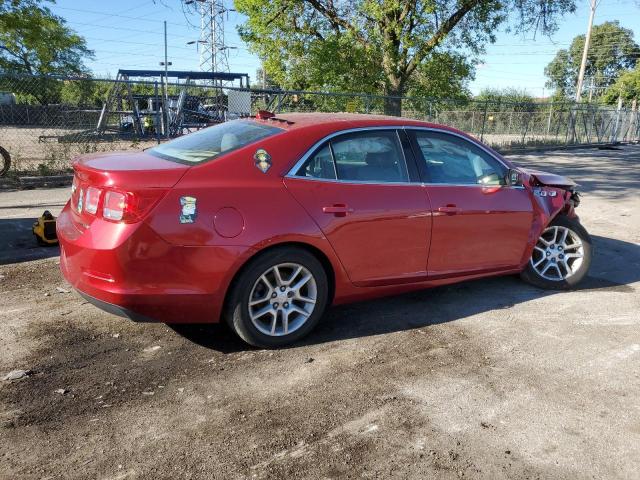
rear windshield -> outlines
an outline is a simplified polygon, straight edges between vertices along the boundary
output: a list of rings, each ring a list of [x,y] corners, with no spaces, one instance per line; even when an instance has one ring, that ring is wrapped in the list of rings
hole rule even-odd
[[[187,164],[196,164],[216,158],[222,154],[242,147],[275,134],[283,130],[274,126],[264,125],[246,120],[235,120],[216,125],[175,139],[146,150],[150,154],[163,158]]]

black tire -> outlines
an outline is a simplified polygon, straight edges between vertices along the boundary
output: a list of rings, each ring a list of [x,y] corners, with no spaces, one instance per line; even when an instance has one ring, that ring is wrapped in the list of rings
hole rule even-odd
[[[0,147],[0,156],[2,160],[0,164],[0,177],[5,175],[9,169],[11,165],[11,159],[9,153],[2,147]]]
[[[534,268],[530,259],[526,267],[521,274],[521,278],[525,281],[540,288],[547,289],[564,290],[573,288],[577,286],[587,274],[592,260],[593,250],[591,238],[589,234],[577,219],[570,218],[563,215],[559,215],[550,223],[549,227],[556,226],[567,228],[575,235],[579,238],[582,243],[582,248],[583,252],[582,263],[572,275],[564,279],[552,280],[545,278],[538,273]]]
[[[227,300],[224,315],[226,321],[242,340],[251,345],[263,348],[277,348],[292,344],[305,336],[316,326],[323,314],[327,305],[329,292],[327,275],[320,261],[311,253],[303,249],[294,247],[284,247],[270,250],[257,257],[244,267],[232,286]],[[315,280],[316,290],[316,301],[312,312],[303,324],[293,332],[277,336],[268,335],[260,331],[251,320],[249,310],[249,299],[255,284],[261,276],[271,268],[284,263],[294,263],[302,266],[308,270]]]

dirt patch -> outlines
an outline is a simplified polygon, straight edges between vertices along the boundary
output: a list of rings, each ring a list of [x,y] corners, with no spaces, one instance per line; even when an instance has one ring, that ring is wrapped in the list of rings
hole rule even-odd
[[[86,478],[82,470],[73,471],[87,462],[95,472],[138,476],[173,471],[178,457],[181,474],[198,475],[215,472],[222,477],[239,475],[263,478],[298,476],[349,476],[359,478],[373,472],[381,473],[388,467],[367,465],[366,458],[384,457],[380,433],[393,431],[399,442],[428,426],[428,420],[415,421],[416,400],[398,389],[397,378],[424,377],[424,365],[430,365],[429,374],[437,377],[439,371],[454,369],[463,377],[487,365],[485,355],[469,340],[463,329],[447,325],[428,331],[417,329],[395,334],[391,344],[374,335],[365,342],[346,341],[345,350],[329,343],[278,351],[252,350],[239,343],[224,326],[182,327],[181,331],[205,345],[210,335],[227,344],[226,353],[196,344],[163,325],[138,325],[97,312],[74,294],[43,295],[61,283],[54,259],[17,265],[7,270],[5,287],[28,295],[38,290],[49,314],[65,308],[70,312],[52,322],[31,323],[24,335],[35,347],[21,362],[32,369],[31,377],[1,384],[2,434],[8,448],[2,448],[10,475],[44,474],[69,478]],[[416,458],[422,454],[426,466],[442,468],[443,463],[457,461],[439,453],[427,456],[417,447]],[[336,310],[330,323],[339,321],[353,306]],[[31,450],[25,459],[26,441],[35,446]],[[26,292],[24,278],[29,278],[29,288]],[[146,463],[151,454],[154,465]]]

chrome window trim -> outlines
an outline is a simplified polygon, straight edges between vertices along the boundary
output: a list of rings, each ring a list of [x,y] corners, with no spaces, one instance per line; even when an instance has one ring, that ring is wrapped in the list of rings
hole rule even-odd
[[[337,179],[337,171],[336,174],[336,179],[326,179],[302,176],[295,174],[315,151],[319,147],[324,143],[338,136],[355,132],[385,130],[395,130],[398,138],[407,170],[407,174],[409,179],[407,161],[399,136],[398,129],[415,130],[448,134],[462,139],[478,147],[506,169],[509,170],[510,167],[497,157],[482,144],[471,140],[465,136],[445,129],[431,127],[399,125],[389,125],[387,126],[361,127],[340,130],[332,133],[324,137],[311,146],[285,175],[285,178],[293,178],[314,181],[355,184],[397,185],[447,186],[488,188],[498,186],[502,188],[521,189],[525,186],[494,185],[470,184],[457,184],[421,182],[383,182],[373,181],[343,180]]]
[[[338,179],[337,168],[335,159],[335,155],[334,153],[332,144],[328,141],[327,145],[329,149],[334,175],[334,179],[336,180]]]
[[[290,175],[286,175],[285,178],[290,178],[299,180],[316,182],[337,183],[344,184],[363,185],[396,186],[425,186],[424,182],[385,182],[366,180],[344,180],[330,179],[318,178],[302,176]]]

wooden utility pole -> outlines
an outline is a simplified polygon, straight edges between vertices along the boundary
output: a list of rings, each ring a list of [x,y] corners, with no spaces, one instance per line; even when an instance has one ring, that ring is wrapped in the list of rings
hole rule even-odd
[[[590,13],[588,28],[586,34],[585,41],[581,63],[578,78],[576,89],[576,96],[575,98],[576,102],[580,102],[587,60],[588,51],[590,44],[591,35],[593,23],[594,18],[597,4],[597,0],[591,0]]]

